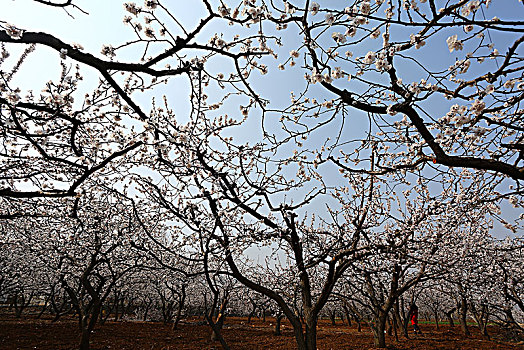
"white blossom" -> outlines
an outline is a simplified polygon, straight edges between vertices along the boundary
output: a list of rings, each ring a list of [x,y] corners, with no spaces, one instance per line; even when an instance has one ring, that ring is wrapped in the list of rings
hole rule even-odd
[[[484,102],[480,100],[476,99],[472,105],[470,109],[475,115],[480,115],[483,111],[485,108],[485,102]]]
[[[332,37],[334,41],[340,44],[342,44],[346,42],[346,36],[338,32],[334,32],[333,34],[332,32]]]
[[[225,17],[230,15],[230,9],[223,5],[220,5],[218,9],[219,14],[221,17]]]
[[[345,34],[345,36],[354,37],[356,35],[357,31],[357,30],[355,26],[349,26],[346,31]]]
[[[421,39],[420,35],[418,35],[410,34],[410,43],[415,46],[416,49],[419,49],[425,45],[425,41]]]
[[[368,15],[370,13],[371,7],[369,2],[365,1],[366,2],[362,2],[360,6],[360,12],[365,15]]]
[[[5,28],[7,35],[11,37],[13,39],[17,40],[21,39],[22,36],[24,31],[18,28],[13,25],[9,24],[5,24]]]
[[[311,15],[316,15],[320,9],[320,7],[318,3],[314,2],[312,2],[309,8]]]
[[[514,87],[515,83],[515,81],[511,79],[507,81],[503,84],[503,87],[506,89],[512,89]]]
[[[342,72],[341,67],[336,67],[332,70],[331,75],[333,79],[339,79],[343,77],[344,77],[344,73]]]
[[[144,33],[147,37],[151,38],[155,38],[154,31],[152,27],[146,27],[144,31]]]
[[[319,83],[323,81],[323,75],[319,72],[318,72],[316,68],[313,68],[311,75],[311,83],[314,84],[318,82],[320,82]]]
[[[456,34],[454,35],[447,38],[449,39],[446,40],[450,53],[454,50],[462,50],[463,46],[462,42],[458,40],[457,41],[457,36]]]
[[[104,55],[112,58],[112,57],[116,56],[115,51],[114,53],[114,48],[110,45],[103,45],[101,52]]]
[[[20,95],[19,94],[15,92],[12,92],[7,95],[7,99],[9,103],[14,105],[18,103],[21,99]]]
[[[392,116],[396,115],[398,113],[394,110],[393,109],[393,105],[388,105],[388,106],[386,110],[387,114],[388,114]]]
[[[480,2],[477,0],[473,1],[472,1],[465,5],[462,10],[462,15],[464,16],[468,16],[472,13],[476,12],[479,8],[480,6]]]
[[[285,12],[289,14],[294,14],[296,12],[296,8],[291,4],[289,2],[285,2]]]
[[[144,2],[144,6],[149,9],[153,10],[157,8],[158,4],[158,1],[156,0],[145,0]]]
[[[368,64],[372,64],[375,60],[376,55],[375,52],[371,51],[369,51],[364,57],[362,61],[363,63]]]
[[[77,43],[72,43],[71,46],[75,49],[79,50],[83,50],[84,48],[81,44]]]
[[[381,33],[379,29],[377,28],[373,30],[370,35],[370,38],[375,39],[379,37]]]
[[[132,2],[127,2],[129,3],[125,3],[124,6],[125,10],[132,14],[136,16],[141,12],[141,8],[136,5],[136,3]]]
[[[327,13],[325,16],[325,20],[328,25],[332,25],[334,23],[335,19],[335,17],[333,13]]]

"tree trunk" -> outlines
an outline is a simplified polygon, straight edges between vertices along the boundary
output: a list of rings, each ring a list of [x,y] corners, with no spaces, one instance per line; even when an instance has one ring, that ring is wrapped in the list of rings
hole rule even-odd
[[[274,332],[274,335],[279,336],[281,335],[281,322],[284,315],[280,314],[276,316],[276,320]]]
[[[394,317],[396,320],[396,327],[400,330],[402,330],[403,336],[408,339],[409,339],[409,333],[408,335],[407,324],[405,327],[404,324],[403,319],[400,312],[400,302],[398,298],[394,303],[393,307],[393,311]],[[398,342],[398,333],[395,333],[396,339]]]
[[[99,318],[102,306],[102,302],[99,300],[93,302],[92,309],[84,311],[83,316],[81,313],[80,319],[81,335],[80,346],[80,350],[89,350],[90,346],[89,341],[90,343],[90,337],[95,326]]]
[[[251,311],[248,316],[247,322],[248,324],[251,323],[252,317],[254,316],[257,309],[257,307],[256,303],[252,302],[252,307]]]
[[[347,322],[349,327],[351,327],[352,323],[351,325],[351,317],[348,307],[345,305],[343,305],[344,312],[346,317]]]
[[[224,319],[224,315],[220,314],[219,315],[216,323],[211,320],[209,319],[208,318],[208,322],[212,328],[212,332],[211,339],[213,341],[219,341],[221,345],[224,350],[228,350],[230,349],[222,335],[221,330],[223,325]]]
[[[114,307],[114,320],[116,323],[119,319],[120,314],[119,304],[121,303],[120,299],[115,296]],[[109,317],[110,313],[110,311],[109,311],[107,316]],[[123,305],[121,305],[123,309]],[[123,303],[123,298],[122,301]]]
[[[44,305],[39,313],[37,317],[37,319],[40,319],[45,311],[48,307],[49,297],[46,297],[44,304]]]
[[[334,311],[328,313],[332,326],[336,326],[336,312]]]
[[[152,304],[152,300],[147,300],[149,301],[145,303],[145,309],[143,315],[142,320],[145,321],[147,320],[147,316],[149,312],[150,308]]]
[[[396,317],[398,316],[397,315],[394,311],[393,316],[393,326],[395,339],[398,343],[399,339],[398,331],[400,323],[400,319]]]
[[[467,301],[465,297],[462,297],[461,300],[460,305],[459,316],[459,320],[462,331],[465,336],[470,336],[471,334],[468,327],[467,322],[467,311],[468,306]]]
[[[305,336],[306,340],[306,350],[317,350],[317,320],[315,319],[308,319],[310,320],[306,320],[306,332]]]
[[[438,313],[435,309],[434,314],[434,318],[435,322],[436,330],[439,330],[439,320]]]
[[[185,288],[186,288],[184,284],[182,287],[181,295],[179,295],[179,302],[177,310],[177,312],[173,325],[172,329],[174,330],[177,329],[179,323],[181,319],[182,313],[182,311],[185,305],[186,293]]]
[[[306,346],[306,342],[305,341],[301,323],[297,321],[298,325],[293,322],[292,321],[293,328],[298,350],[308,350]]]
[[[481,305],[480,312],[475,305],[476,304],[471,304],[471,310],[481,334],[489,340],[490,340],[490,337],[487,331],[487,325],[489,321],[489,315],[488,310],[486,305]]]
[[[448,321],[449,325],[449,326],[453,328],[454,326],[453,313],[456,309],[454,308],[448,311],[449,312],[444,312]]]
[[[81,337],[79,349],[82,350],[89,350],[90,348],[90,338],[91,332],[86,329],[83,329],[81,335]]]
[[[20,304],[18,304],[18,295],[15,295],[14,305],[15,309],[15,314],[16,318],[21,318],[21,315],[23,311],[31,302],[33,298],[33,293],[30,293],[27,299],[23,293],[21,293],[20,300]]]
[[[290,320],[292,324],[297,345],[297,350],[317,350],[317,336],[317,325],[318,321],[317,318],[306,318],[304,324],[305,322],[305,332],[303,329],[303,325],[297,316],[297,318]]]
[[[387,320],[387,314],[381,312],[379,316],[373,326],[373,329],[374,343],[377,348],[386,348],[386,343],[385,332]]]
[[[18,294],[15,294],[14,298],[13,299],[13,305],[15,312],[15,317],[20,319],[23,308],[18,304],[19,298]],[[20,297],[21,301],[22,306],[24,302],[24,297],[23,295]]]
[[[215,313],[215,309],[216,301],[218,297],[218,292],[215,296],[215,301],[209,313],[205,315],[208,323],[212,329],[211,340],[214,341],[218,340],[224,350],[228,350],[230,349],[222,335],[221,330],[224,323],[225,317],[226,307],[228,302],[228,298],[229,297],[225,296],[218,311],[218,315],[216,321],[217,322],[213,321],[213,314]]]

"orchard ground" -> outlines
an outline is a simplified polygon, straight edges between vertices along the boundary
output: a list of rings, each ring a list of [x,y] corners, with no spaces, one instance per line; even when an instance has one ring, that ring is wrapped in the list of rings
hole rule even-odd
[[[185,349],[221,349],[220,344],[210,340],[210,327],[202,324],[202,319],[188,319],[176,330],[172,330],[171,326],[153,322],[109,321],[96,327],[91,342],[92,349],[160,349],[166,350]],[[40,319],[30,316],[19,319],[5,313],[0,315],[0,350],[27,349],[41,349],[45,350],[76,349],[79,341],[79,333],[76,318],[65,317],[53,324],[48,316]],[[441,325],[439,330],[435,330],[435,324],[421,324],[423,336],[410,335],[412,339],[406,339],[399,335],[399,342],[395,341],[394,336],[388,336],[388,349],[459,349],[463,350],[484,349],[488,350],[503,349],[524,349],[524,343],[512,343],[503,340],[502,335],[496,327],[490,327],[491,340],[484,339],[475,327],[471,327],[472,335],[467,338],[462,335],[458,326],[452,328],[447,325]],[[259,319],[253,319],[249,325],[246,318],[229,317],[226,321],[223,333],[231,349],[270,349],[287,350],[295,349],[295,342],[290,324],[284,321],[281,337],[273,335],[274,319],[268,317],[265,322]],[[355,323],[350,327],[338,320],[334,327],[329,320],[321,320],[318,335],[318,348],[322,350],[337,349],[373,349],[373,341],[370,329],[364,326],[362,332],[358,332]]]

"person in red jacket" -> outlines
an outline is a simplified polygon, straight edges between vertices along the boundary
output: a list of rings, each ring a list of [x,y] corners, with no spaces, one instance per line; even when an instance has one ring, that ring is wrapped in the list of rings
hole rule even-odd
[[[423,334],[418,326],[418,309],[417,305],[413,304],[411,310],[411,324],[413,325],[415,334]]]

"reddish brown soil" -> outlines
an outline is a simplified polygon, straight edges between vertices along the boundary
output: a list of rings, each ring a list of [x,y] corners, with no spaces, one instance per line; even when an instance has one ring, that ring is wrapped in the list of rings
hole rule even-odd
[[[91,340],[92,349],[148,349],[168,350],[189,349],[221,349],[219,342],[210,342],[210,327],[203,325],[198,325],[195,319],[182,324],[178,330],[171,330],[170,326],[151,322],[108,322],[96,328]],[[62,319],[53,324],[49,319],[38,320],[31,317],[16,319],[10,315],[0,314],[0,349],[12,350],[17,349],[76,349],[79,339],[77,324],[73,319]],[[405,339],[401,336],[399,342],[394,341],[394,337],[387,337],[388,349],[459,349],[464,350],[483,349],[487,350],[504,349],[524,349],[524,344],[504,342],[497,336],[496,329],[492,329],[492,341],[482,338],[476,329],[472,327],[473,335],[468,338],[461,336],[459,328],[442,327],[436,332],[433,325],[421,325],[424,335]],[[250,324],[246,324],[246,319],[228,318],[223,333],[231,349],[277,349],[282,350],[295,349],[295,342],[289,323],[283,323],[283,336],[272,335],[274,320],[268,319],[265,323],[257,319]],[[370,330],[366,327],[359,333],[354,326],[350,327],[339,322],[335,327],[325,320],[320,323],[318,337],[318,349],[373,349],[373,342]]]

